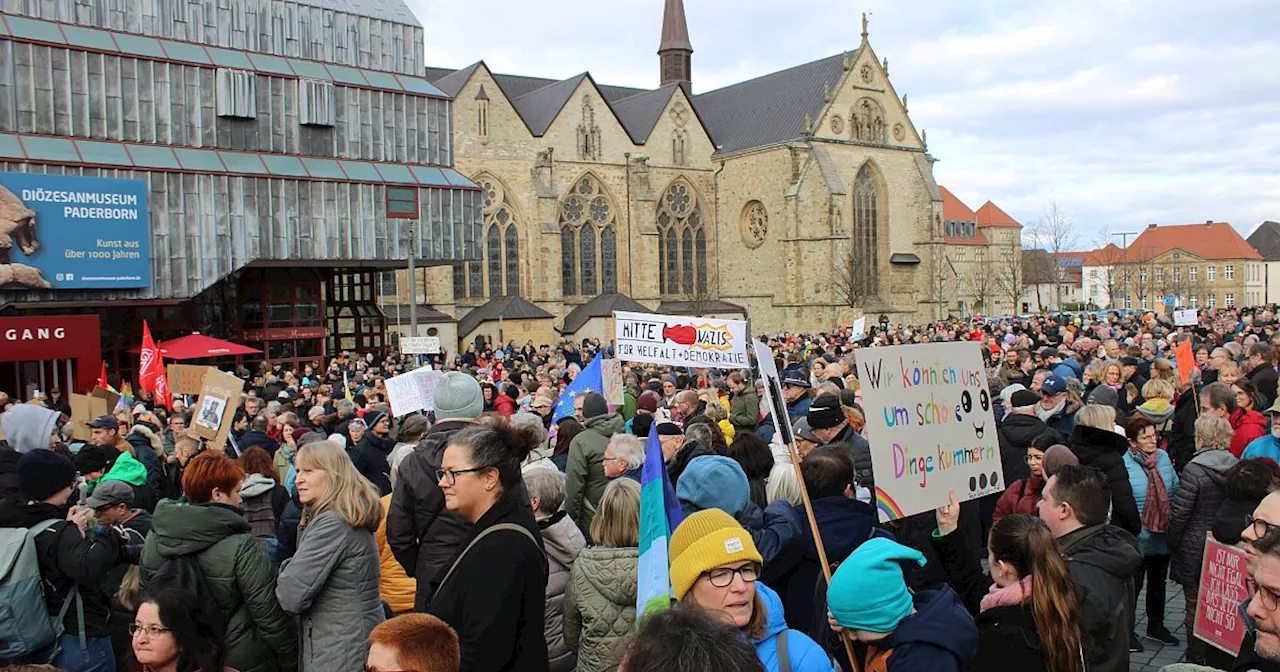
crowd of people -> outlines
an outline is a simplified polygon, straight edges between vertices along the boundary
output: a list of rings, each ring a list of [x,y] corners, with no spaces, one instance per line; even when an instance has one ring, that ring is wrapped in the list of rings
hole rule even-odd
[[[1177,327],[1155,315],[1040,316],[889,327],[856,340],[847,332],[767,335],[781,373],[781,398],[771,405],[752,371],[685,370],[624,362],[624,404],[611,406],[598,391],[574,396],[572,416],[556,417],[561,395],[593,357],[611,354],[600,342],[488,347],[441,359],[433,411],[393,417],[385,379],[417,365],[411,358],[343,355],[293,371],[267,364],[237,371],[246,384],[225,446],[199,438],[182,398],[166,409],[146,397],[86,424],[87,438],[79,440],[61,394],[19,403],[0,393],[0,601],[0,663],[19,669],[277,672],[767,670],[771,672],[965,670],[1117,671],[1148,641],[1185,649],[1185,662],[1222,670],[1280,670],[1280,413],[1276,367],[1280,330],[1273,311],[1210,310],[1195,327]],[[885,523],[871,504],[878,447],[869,438],[855,358],[859,348],[961,340],[979,343],[993,394],[1005,491]],[[1254,591],[1239,609],[1249,632],[1237,657],[1212,648],[1192,635],[1207,537],[1246,549]],[[668,541],[671,608],[638,620],[641,479],[653,435],[684,517]],[[1169,579],[1183,587],[1186,621],[1182,631],[1164,618]],[[1134,616],[1145,585],[1146,624],[1140,633]],[[784,425],[795,438],[795,458],[775,430]]]

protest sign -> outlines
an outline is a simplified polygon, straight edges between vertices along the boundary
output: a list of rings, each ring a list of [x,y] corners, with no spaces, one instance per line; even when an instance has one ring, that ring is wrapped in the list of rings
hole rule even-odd
[[[433,370],[428,366],[393,377],[385,381],[393,416],[398,417],[417,411],[433,411],[435,389],[445,372]]]
[[[1195,326],[1198,322],[1198,309],[1194,308],[1188,308],[1173,311],[1173,317],[1175,326]]]
[[[991,399],[978,342],[953,342],[861,349],[856,352],[873,461],[876,503],[883,522],[933,510],[948,503],[948,490],[954,490],[960,501],[969,501],[1005,489]]]
[[[757,362],[757,367],[764,385],[766,408],[769,412],[775,428],[776,435],[783,444],[789,447],[793,445],[790,422],[781,388],[781,382],[772,350],[767,344],[758,340],[753,340],[753,348]]]
[[[403,354],[439,354],[441,351],[441,343],[439,337],[402,337],[400,340],[400,349]]]
[[[747,352],[746,322],[705,318],[622,312],[615,312],[615,342],[618,359],[675,366],[705,368],[736,369],[749,368],[750,364]]]
[[[617,359],[603,359],[602,364],[602,378],[605,398],[608,403],[616,407],[625,403],[621,361]]]
[[[89,422],[98,417],[109,414],[114,405],[108,405],[108,401],[102,397],[71,393],[68,398],[71,409],[72,437],[77,440],[88,441],[91,436],[91,430],[88,426]]]
[[[171,364],[166,367],[167,371],[169,389],[172,394],[187,395],[199,394],[203,386],[203,380],[205,373],[212,367],[176,364]]]
[[[1250,598],[1246,568],[1247,553],[1239,548],[1223,544],[1207,536],[1202,562],[1202,570],[1195,617],[1194,635],[1205,642],[1234,656],[1238,655],[1246,632],[1246,625],[1239,615],[1239,606]]]
[[[862,316],[855,320],[852,325],[850,340],[854,341],[859,341],[865,338],[866,317]]]
[[[234,413],[239,404],[239,397],[243,389],[244,381],[237,376],[208,367],[203,378],[203,383],[192,419],[192,426],[198,435],[211,441],[211,447],[220,447],[225,444],[230,430]]]

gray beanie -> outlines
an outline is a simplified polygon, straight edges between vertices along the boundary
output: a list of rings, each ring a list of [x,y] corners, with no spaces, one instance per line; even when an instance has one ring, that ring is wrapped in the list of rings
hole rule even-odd
[[[454,419],[477,419],[483,411],[484,403],[481,387],[477,380],[461,372],[446,372],[438,384],[434,394],[435,413],[437,420]]]

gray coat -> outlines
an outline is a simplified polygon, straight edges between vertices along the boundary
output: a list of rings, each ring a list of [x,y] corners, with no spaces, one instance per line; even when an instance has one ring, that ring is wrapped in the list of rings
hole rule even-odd
[[[1210,530],[1225,499],[1225,473],[1239,461],[1226,449],[1215,449],[1197,453],[1182,471],[1178,488],[1172,497],[1170,521],[1166,530],[1168,545],[1172,549],[1171,578],[1184,587],[1198,588],[1206,534]]]
[[[549,568],[546,592],[545,619],[544,630],[546,634],[550,667],[551,672],[570,672],[576,667],[576,650],[565,643],[563,603],[573,564],[586,545],[584,537],[574,522],[565,512],[561,511],[550,519],[539,523]]]
[[[300,636],[299,672],[363,672],[366,658],[368,636],[373,628],[385,619],[380,596],[380,559],[372,529],[353,529],[332,510],[323,512],[300,529],[297,550],[293,558],[283,565],[277,581],[276,596],[285,612],[298,615]]]

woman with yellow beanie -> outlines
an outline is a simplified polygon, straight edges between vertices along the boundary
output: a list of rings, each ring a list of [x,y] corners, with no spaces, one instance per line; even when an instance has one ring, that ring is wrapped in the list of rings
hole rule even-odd
[[[671,562],[670,573],[675,596],[681,603],[720,613],[737,627],[740,633],[754,645],[760,661],[769,672],[832,672],[831,661],[820,647],[804,634],[787,628],[779,595],[758,581],[763,560],[750,535],[732,516],[719,509],[706,509],[689,515],[673,533],[669,547]],[[784,654],[787,663],[779,662]]]

